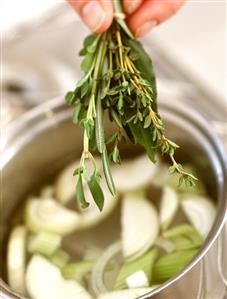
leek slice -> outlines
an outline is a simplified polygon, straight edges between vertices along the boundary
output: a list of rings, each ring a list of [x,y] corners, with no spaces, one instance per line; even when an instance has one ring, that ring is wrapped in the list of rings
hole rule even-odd
[[[60,246],[62,239],[62,238],[59,234],[47,232],[40,232],[36,235],[30,237],[28,244],[28,251],[31,253],[39,253],[47,256],[51,256]]]
[[[177,212],[179,205],[179,199],[177,193],[171,187],[165,186],[167,187],[164,187],[161,199],[160,210],[160,222],[162,230],[165,230],[171,223],[173,219]]]
[[[10,234],[7,250],[7,264],[8,282],[11,288],[16,292],[20,293],[21,295],[25,295],[26,293],[25,280],[25,273],[26,251],[26,228],[23,226],[17,226],[15,227],[14,227]]]
[[[62,276],[59,268],[54,265],[47,260],[43,257],[39,255],[33,255],[28,265],[26,273],[26,284],[29,295],[34,299],[70,299],[74,298],[87,299],[92,299],[89,293],[79,284],[75,281],[71,280],[65,280]]]
[[[206,238],[214,222],[214,221],[216,214],[216,209],[212,201],[205,197],[192,195],[194,196],[187,195],[182,198],[181,205],[184,212],[189,221],[197,230],[204,238]]]
[[[138,297],[146,294],[149,292],[150,292],[156,288],[157,287],[152,288],[152,287],[148,288],[137,288],[124,290],[111,292],[105,294],[101,294],[98,298],[99,299],[134,299]]]
[[[127,278],[131,276],[133,274],[139,271],[143,271],[143,272],[147,278],[148,284],[149,285],[152,279],[152,268],[158,254],[158,250],[156,249],[152,249],[152,250],[144,254],[138,258],[134,260],[126,262],[127,263],[123,264],[119,272],[116,280],[114,285],[114,289],[122,289],[127,288]],[[139,286],[135,284],[134,288]]]
[[[150,183],[151,183],[152,178],[154,175],[157,168],[157,166],[151,162],[147,156],[148,155],[142,155],[140,157],[122,162],[120,166],[118,165],[113,166],[112,171],[112,173],[114,181],[116,188],[116,190],[120,192],[124,192],[137,189],[144,187]]]
[[[123,198],[122,205],[122,213],[121,217],[122,231],[122,244],[123,256],[128,259],[133,259],[147,251],[153,244],[158,234],[159,228],[159,224],[158,215],[155,208],[151,202],[142,197],[137,196],[132,194],[128,194]]]
[[[169,279],[173,276],[175,275],[183,269],[192,259],[196,254],[198,250],[192,249],[194,250],[187,250],[174,252],[161,257],[155,264],[153,270],[153,280],[158,283],[162,283]]]
[[[62,269],[62,274],[65,279],[71,279],[76,280],[79,282],[81,282],[85,275],[86,275],[91,272],[92,269],[94,265],[94,261],[90,260],[84,260],[78,262],[72,263],[65,265]]]
[[[61,235],[66,235],[73,232],[75,230],[80,226],[81,218],[78,213],[71,210],[61,205],[52,198],[45,198],[41,200],[37,198],[31,198],[27,203],[25,211],[25,217],[26,225],[31,231],[35,232],[46,231],[60,234]]]

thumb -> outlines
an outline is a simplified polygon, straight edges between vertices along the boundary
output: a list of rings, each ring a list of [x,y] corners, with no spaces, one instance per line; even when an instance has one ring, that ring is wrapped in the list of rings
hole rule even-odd
[[[71,5],[77,12],[80,16],[86,25],[94,32],[102,32],[108,29],[111,24],[113,20],[113,11],[112,0],[68,0],[68,1]]]

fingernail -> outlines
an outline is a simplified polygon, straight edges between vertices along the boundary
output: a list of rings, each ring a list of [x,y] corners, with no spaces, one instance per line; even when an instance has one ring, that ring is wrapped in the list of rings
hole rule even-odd
[[[136,37],[140,37],[144,35],[150,31],[151,29],[157,25],[157,21],[149,21],[145,23],[136,30],[135,35]]]
[[[83,19],[89,28],[93,31],[97,31],[102,25],[105,19],[106,15],[106,13],[105,12],[97,1],[90,1],[83,7],[82,11],[82,15]]]
[[[134,0],[132,2],[132,0],[127,3],[129,5],[126,7],[127,13],[131,14],[132,13],[139,7],[142,2],[142,0]]]

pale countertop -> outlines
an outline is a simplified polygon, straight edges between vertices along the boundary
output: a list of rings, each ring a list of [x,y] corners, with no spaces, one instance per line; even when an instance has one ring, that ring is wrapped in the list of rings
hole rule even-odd
[[[166,22],[154,29],[148,36],[150,38],[154,40],[180,64],[193,75],[205,84],[219,96],[225,99],[227,94],[226,89],[226,55],[227,51],[226,42],[226,0],[189,0],[177,14]],[[32,19],[37,13],[42,14],[49,7],[53,6],[57,3],[64,2],[63,0],[42,0],[38,1],[22,0],[18,1],[8,0],[1,0],[1,27],[3,32],[16,22],[20,22],[28,19]]]

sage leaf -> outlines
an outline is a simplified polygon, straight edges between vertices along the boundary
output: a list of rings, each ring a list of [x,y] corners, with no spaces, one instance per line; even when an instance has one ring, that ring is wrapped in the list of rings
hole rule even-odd
[[[86,200],[84,194],[83,185],[81,172],[78,176],[78,179],[76,187],[76,196],[82,208],[86,208],[90,205],[89,204]]]
[[[99,184],[99,176],[98,176],[96,171],[94,171],[93,175],[89,178],[88,183],[88,185],[94,200],[98,207],[100,211],[102,211],[104,204],[104,197],[103,192]]]

